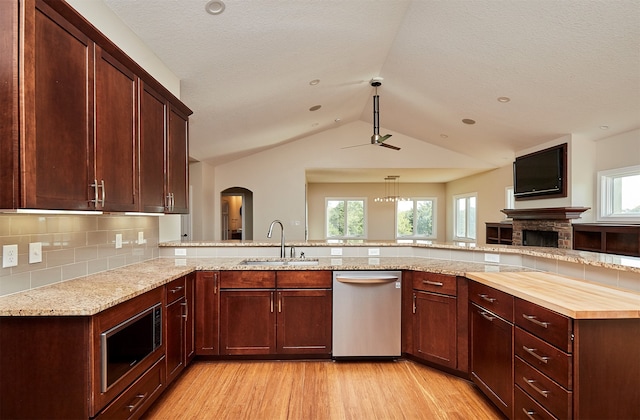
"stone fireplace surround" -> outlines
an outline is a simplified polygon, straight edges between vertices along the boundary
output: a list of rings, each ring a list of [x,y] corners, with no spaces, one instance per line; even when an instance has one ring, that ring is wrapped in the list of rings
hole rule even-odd
[[[573,232],[571,220],[580,218],[582,213],[590,209],[589,207],[555,207],[551,208],[504,209],[500,210],[513,220],[513,230],[512,245],[517,246],[528,245],[523,243],[523,230],[538,232],[558,232],[558,242],[556,247],[562,249],[572,249],[573,237],[572,239]]]

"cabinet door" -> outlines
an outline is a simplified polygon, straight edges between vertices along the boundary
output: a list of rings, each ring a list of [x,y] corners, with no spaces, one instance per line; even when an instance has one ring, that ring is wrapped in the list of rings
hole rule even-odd
[[[134,73],[98,47],[96,47],[96,64],[95,87],[96,93],[95,116],[96,121],[95,150],[96,180],[100,187],[95,189],[93,200],[98,201],[96,208],[113,211],[138,211],[137,184],[137,160],[136,109],[136,97],[137,79]]]
[[[220,301],[219,284],[219,272],[215,271],[199,271],[196,276],[195,287],[195,296],[196,300],[195,309],[195,343],[197,355],[219,355],[219,305]]]
[[[276,318],[274,297],[275,291],[271,290],[222,290],[220,296],[220,334],[221,354],[230,355],[239,355],[248,354],[252,355],[263,354],[276,354]]]
[[[413,291],[414,305],[413,335],[414,339],[414,355],[424,359],[447,367],[456,368],[457,353],[456,342],[457,337],[456,330],[456,314],[457,300],[454,296],[441,295],[430,293]]]
[[[93,195],[92,183],[94,179],[93,164],[94,159],[93,140],[93,106],[94,44],[90,39],[43,3],[38,2],[36,8],[25,7],[24,50],[32,53],[25,53],[23,86],[24,102],[22,118],[24,131],[21,141],[21,174],[23,178],[21,207],[32,208],[83,210],[93,208],[88,201]]]
[[[19,126],[18,49],[19,44],[18,37],[18,2],[8,1],[0,1],[0,48],[0,101],[0,157],[0,208],[6,209],[17,207],[19,194],[18,157]]]
[[[196,273],[191,273],[186,276],[185,307],[185,313],[184,317],[185,327],[185,367],[194,359],[195,355],[195,283]]]
[[[332,295],[331,290],[324,289],[320,290],[309,289],[305,290],[277,290],[277,304],[278,308],[277,319],[277,352],[284,354],[324,354],[328,355],[331,353]]]
[[[184,335],[184,309],[185,297],[179,298],[166,307],[166,324],[165,333],[166,346],[165,350],[167,369],[167,384],[177,377],[184,367],[185,354]]]
[[[514,377],[513,350],[512,338],[513,334],[513,325],[474,304],[470,305],[471,337],[471,375],[473,380],[504,414],[510,417],[512,416],[513,386]]]
[[[170,106],[169,111],[169,117],[167,148],[168,151],[166,164],[167,166],[167,192],[168,198],[167,212],[174,213],[188,213],[188,206],[189,202],[188,195],[188,117],[180,112],[176,109]]]
[[[140,109],[139,115],[140,133],[140,194],[141,210],[145,212],[164,212],[165,206],[165,153],[167,102],[165,98],[144,83],[140,83],[140,93],[139,97]]]

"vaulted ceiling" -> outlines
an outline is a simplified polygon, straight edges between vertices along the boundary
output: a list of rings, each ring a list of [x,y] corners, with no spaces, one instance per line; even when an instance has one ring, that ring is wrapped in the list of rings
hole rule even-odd
[[[381,133],[386,129],[472,157],[495,167],[510,163],[516,152],[570,134],[596,140],[640,127],[640,3],[636,0],[321,0],[227,0],[223,14],[211,15],[205,11],[206,0],[103,0],[181,80],[181,98],[194,112],[190,123],[191,157],[214,164],[224,162],[358,120],[372,123],[372,77],[384,78],[379,90]],[[462,119],[475,119],[475,125],[464,124]]]

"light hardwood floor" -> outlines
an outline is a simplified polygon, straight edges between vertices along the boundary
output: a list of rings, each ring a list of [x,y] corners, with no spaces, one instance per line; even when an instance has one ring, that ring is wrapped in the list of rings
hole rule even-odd
[[[411,361],[401,360],[392,362],[277,361],[206,362],[201,360],[193,363],[147,412],[145,419],[249,419],[264,420],[290,419],[294,420],[359,419],[502,419],[501,415],[470,382]]]

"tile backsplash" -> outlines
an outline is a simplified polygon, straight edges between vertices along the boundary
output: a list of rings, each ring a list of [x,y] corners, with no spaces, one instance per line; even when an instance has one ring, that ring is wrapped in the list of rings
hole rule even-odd
[[[0,214],[0,254],[4,245],[18,244],[18,266],[0,269],[0,296],[6,295],[99,272],[158,257],[159,217],[149,216],[99,215],[50,215]],[[29,264],[29,243],[40,242],[42,246],[42,262]],[[122,234],[122,248],[116,248],[116,234]],[[137,243],[141,231],[144,239],[143,243]]]

